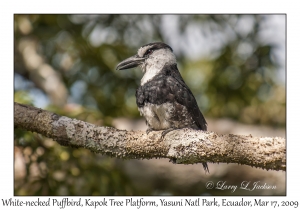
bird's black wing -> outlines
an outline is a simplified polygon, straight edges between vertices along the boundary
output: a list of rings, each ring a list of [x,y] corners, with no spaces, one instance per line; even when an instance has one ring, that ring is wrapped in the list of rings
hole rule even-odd
[[[188,112],[190,112],[194,121],[201,131],[202,130],[207,130],[207,123],[197,104],[197,102],[194,96],[189,88],[185,83],[182,77],[181,76],[176,64],[172,65],[166,66],[164,68],[164,73],[167,77],[169,81],[168,83],[171,90],[174,94],[176,101],[187,108]]]

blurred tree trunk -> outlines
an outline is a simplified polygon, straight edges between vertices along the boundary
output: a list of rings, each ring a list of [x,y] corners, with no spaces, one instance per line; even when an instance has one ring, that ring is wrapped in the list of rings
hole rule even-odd
[[[47,63],[42,56],[37,52],[38,42],[36,39],[27,37],[15,42],[14,55],[15,68],[15,72],[16,72],[33,82],[34,84],[49,96],[52,103],[53,104],[60,107],[64,105],[67,101],[68,91],[58,72],[54,70],[52,66]]]

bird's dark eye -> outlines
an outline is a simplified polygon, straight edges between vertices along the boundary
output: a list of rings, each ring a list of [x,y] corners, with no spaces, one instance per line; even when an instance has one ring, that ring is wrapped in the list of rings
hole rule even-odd
[[[153,53],[153,50],[152,49],[148,49],[145,54],[145,56],[147,56]]]

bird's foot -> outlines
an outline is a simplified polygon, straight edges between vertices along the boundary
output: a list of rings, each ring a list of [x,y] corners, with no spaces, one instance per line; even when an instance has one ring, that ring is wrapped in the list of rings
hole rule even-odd
[[[164,139],[165,135],[170,132],[175,130],[179,130],[175,128],[170,128],[165,130],[164,130],[161,135],[161,139]]]
[[[150,132],[155,131],[153,129],[149,128],[146,130],[147,136]]]
[[[164,130],[161,134],[161,139],[164,139],[165,135],[172,131],[177,130],[179,129],[176,128],[171,128]],[[151,128],[148,128],[146,131],[146,132],[148,136],[150,132],[157,131]]]

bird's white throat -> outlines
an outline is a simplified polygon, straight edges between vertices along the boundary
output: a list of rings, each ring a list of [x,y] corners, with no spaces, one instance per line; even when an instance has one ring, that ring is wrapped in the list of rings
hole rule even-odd
[[[148,67],[146,71],[143,72],[145,72],[143,78],[141,80],[141,85],[143,85],[150,80],[159,73],[162,69],[163,68],[157,69],[159,68],[150,67],[149,69]]]
[[[150,80],[155,76],[162,70],[165,65],[168,65],[176,63],[176,58],[174,54],[168,49],[161,49],[154,51],[145,62],[146,63],[143,63],[141,67],[144,74],[143,78],[141,80],[141,85],[143,85]]]

